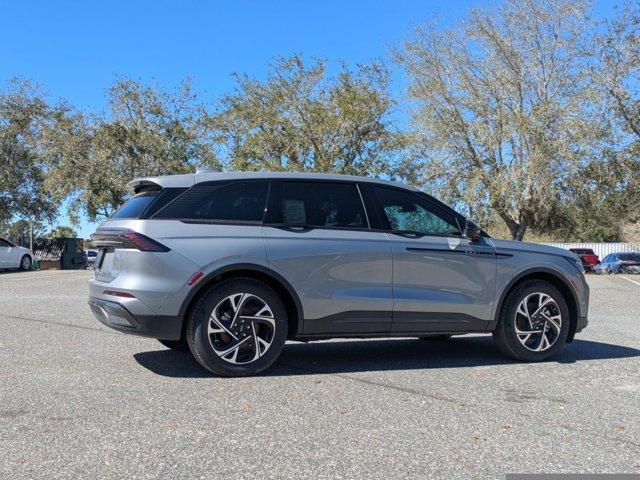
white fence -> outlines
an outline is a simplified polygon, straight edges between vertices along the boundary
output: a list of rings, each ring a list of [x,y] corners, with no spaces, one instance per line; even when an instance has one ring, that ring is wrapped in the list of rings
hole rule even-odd
[[[545,243],[545,245],[566,249],[573,248],[588,248],[593,250],[596,255],[598,255],[601,260],[607,255],[616,252],[636,251],[636,252],[640,251],[640,243]]]

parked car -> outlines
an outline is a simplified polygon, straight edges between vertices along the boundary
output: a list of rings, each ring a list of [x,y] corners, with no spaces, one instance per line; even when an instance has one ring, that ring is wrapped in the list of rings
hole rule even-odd
[[[617,252],[605,256],[600,265],[597,266],[594,270],[595,273],[604,274],[617,274],[621,273],[628,274],[640,274],[640,253],[636,252]]]
[[[33,255],[30,249],[16,245],[4,238],[0,237],[0,269],[18,269],[26,271],[31,269],[33,261]]]
[[[98,250],[94,249],[86,249],[85,248],[84,253],[86,257],[86,263],[88,267],[93,267],[98,254]]]
[[[599,257],[595,253],[592,249],[584,248],[569,248],[569,250],[577,255],[580,259],[586,271],[593,271],[594,267],[600,263]]]
[[[134,195],[92,234],[93,245],[99,249],[94,278],[90,282],[90,306],[98,321],[122,332],[157,338],[163,345],[176,350],[190,350],[201,365],[218,375],[239,376],[255,374],[268,368],[279,356],[287,339],[307,341],[338,337],[411,337],[443,339],[466,333],[492,333],[498,348],[515,360],[540,361],[559,353],[587,324],[589,292],[580,258],[566,250],[542,245],[493,239],[471,222],[438,200],[410,186],[368,178],[333,175],[254,173],[199,173],[138,179],[128,184]]]

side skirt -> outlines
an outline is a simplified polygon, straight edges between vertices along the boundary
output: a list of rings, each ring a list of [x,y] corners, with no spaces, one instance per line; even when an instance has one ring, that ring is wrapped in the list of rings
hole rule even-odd
[[[383,338],[396,338],[419,337],[425,337],[439,335],[447,335],[460,336],[468,334],[488,334],[492,332],[482,331],[466,331],[468,332],[458,331],[454,332],[446,331],[439,332],[433,331],[426,332],[422,331],[418,332],[398,332],[376,333],[365,333],[343,334],[345,333],[329,334],[300,335],[292,338],[290,340],[302,342],[307,342],[331,339],[360,339]]]
[[[468,315],[456,313],[424,312],[403,312],[363,311],[350,311],[315,319],[303,319],[303,331],[295,338],[335,338],[403,336],[421,336],[431,334],[447,334],[480,333],[487,332],[488,321]]]

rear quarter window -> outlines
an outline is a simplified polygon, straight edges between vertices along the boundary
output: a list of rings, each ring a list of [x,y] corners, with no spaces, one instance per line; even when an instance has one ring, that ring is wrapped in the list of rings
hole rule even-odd
[[[111,218],[126,219],[133,219],[140,218],[160,193],[160,190],[154,190],[136,194],[128,200],[117,210],[112,214]]]
[[[110,218],[131,219],[147,218],[152,215],[173,200],[178,196],[186,191],[186,188],[167,188],[165,189],[156,189],[138,193],[132,197],[119,208]]]
[[[254,181],[250,182],[215,183],[211,184],[197,184],[156,213],[152,218],[159,219],[172,219],[202,221],[242,222],[261,222],[264,216],[269,186],[268,181]]]

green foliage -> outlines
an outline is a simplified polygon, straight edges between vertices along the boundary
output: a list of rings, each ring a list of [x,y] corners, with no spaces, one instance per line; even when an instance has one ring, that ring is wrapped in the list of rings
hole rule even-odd
[[[8,221],[17,217],[28,217],[46,220],[54,218],[58,210],[58,206],[45,186],[45,182],[48,172],[48,166],[55,154],[52,145],[51,131],[56,128],[56,123],[65,120],[69,114],[69,108],[62,104],[56,105],[49,105],[45,94],[36,86],[25,80],[16,79],[9,82],[8,87],[4,92],[0,92],[0,221]]]
[[[219,111],[210,117],[210,126],[218,137],[230,167],[235,170],[299,171],[368,175],[389,175],[392,171],[391,161],[400,144],[400,136],[392,129],[388,116],[393,103],[388,92],[388,73],[378,64],[358,67],[354,72],[344,67],[336,77],[327,77],[325,61],[317,60],[307,67],[299,56],[276,59],[266,80],[260,81],[236,74],[238,86],[234,92],[223,97]]]
[[[168,93],[131,79],[119,79],[108,91],[110,113],[106,116],[86,118],[79,116],[65,126],[64,134],[72,140],[64,153],[53,166],[48,179],[48,184],[58,200],[71,197],[71,212],[84,211],[90,220],[106,217],[123,203],[127,195],[126,184],[135,177],[188,173],[192,173],[196,165],[206,165],[219,166],[214,153],[214,144],[203,125],[203,109],[198,103],[188,81],[183,83],[178,92]]]
[[[59,225],[53,229],[47,233],[46,232],[45,238],[77,238],[77,232],[72,227]]]
[[[46,230],[45,225],[41,222],[32,222],[23,219],[15,221],[0,221],[0,236],[1,236],[17,244],[29,246],[29,236],[32,231],[33,239],[42,236]]]

